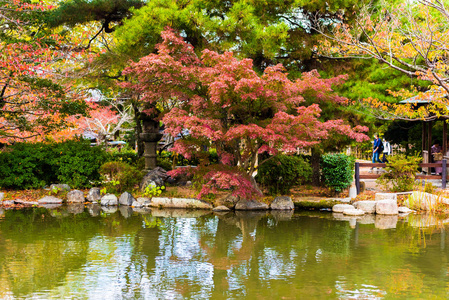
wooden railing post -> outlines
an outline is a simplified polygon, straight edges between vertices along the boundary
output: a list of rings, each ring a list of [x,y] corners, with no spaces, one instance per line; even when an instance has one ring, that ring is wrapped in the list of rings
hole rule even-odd
[[[446,159],[443,159],[442,162],[442,188],[445,189],[446,187],[447,174],[446,174],[447,172],[447,168],[446,170],[447,163]]]
[[[360,173],[359,162],[355,162],[355,180],[357,195],[361,194],[360,193]]]

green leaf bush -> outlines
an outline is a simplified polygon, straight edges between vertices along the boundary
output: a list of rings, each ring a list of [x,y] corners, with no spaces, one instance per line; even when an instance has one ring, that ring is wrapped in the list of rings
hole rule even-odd
[[[104,150],[99,147],[91,147],[89,141],[79,140],[73,140],[60,143],[18,143],[7,147],[0,152],[0,187],[7,189],[33,189],[40,188],[53,183],[67,183],[73,188],[77,188],[90,187],[94,183],[100,179],[99,168],[108,159],[108,155]]]
[[[385,172],[375,181],[378,183],[386,186],[390,191],[395,192],[402,192],[414,190],[413,189],[416,173],[418,172],[419,164],[422,158],[417,156],[408,156],[401,154],[395,155],[388,158],[389,162],[386,165]]]
[[[282,154],[278,154],[259,166],[256,181],[267,188],[271,195],[284,194],[288,194],[294,185],[303,184],[311,179],[312,169],[309,163],[301,157],[297,156],[291,156]]]
[[[52,165],[56,166],[57,181],[63,183],[67,183],[73,188],[89,187],[94,183],[98,182],[100,178],[99,168],[104,162],[108,160],[109,156],[102,148],[96,146],[91,148],[89,141],[83,141],[75,140],[54,144],[52,149],[54,155],[52,159],[50,160]]]
[[[125,162],[131,165],[136,166],[138,165],[138,162],[139,158],[137,152],[133,149],[127,145],[121,149],[117,148],[111,148],[110,147],[109,152],[111,156],[110,160],[113,161],[120,161]]]
[[[322,180],[326,186],[332,189],[336,192],[340,192],[350,186],[353,180],[354,170],[355,158],[344,154],[327,154],[322,156],[321,165],[320,164],[321,170]]]
[[[143,172],[139,170],[135,167],[128,164],[124,162],[116,161],[110,161],[112,162],[107,162],[101,166],[99,171],[104,181],[103,185],[109,193],[121,193],[125,191],[129,191],[134,190],[135,186],[139,184],[143,177]]]

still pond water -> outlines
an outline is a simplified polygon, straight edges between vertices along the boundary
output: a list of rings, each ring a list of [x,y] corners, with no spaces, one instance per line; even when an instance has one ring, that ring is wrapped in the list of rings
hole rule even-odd
[[[449,238],[446,234],[445,220],[441,218],[417,216],[377,218],[370,216],[356,220],[324,212],[267,213],[232,213],[217,215],[207,212],[192,212],[168,210],[138,211],[123,207],[106,211],[98,207],[71,206],[48,209],[39,208],[24,210],[0,210],[0,299],[430,299],[449,298]]]

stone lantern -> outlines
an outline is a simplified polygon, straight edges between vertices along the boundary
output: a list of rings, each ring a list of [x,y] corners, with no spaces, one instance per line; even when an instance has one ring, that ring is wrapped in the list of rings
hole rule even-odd
[[[159,133],[159,122],[155,120],[146,117],[143,121],[143,133],[140,133],[140,138],[144,143],[145,170],[148,171],[155,169],[157,165],[157,143],[162,139],[163,134]]]

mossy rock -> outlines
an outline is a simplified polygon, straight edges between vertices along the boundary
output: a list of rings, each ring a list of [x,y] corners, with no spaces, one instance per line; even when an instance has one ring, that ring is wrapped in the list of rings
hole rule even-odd
[[[294,202],[295,209],[300,210],[313,210],[328,209],[332,209],[332,208],[335,204],[339,204],[340,202],[336,200],[330,200],[322,199],[324,200],[314,201],[304,201]]]

